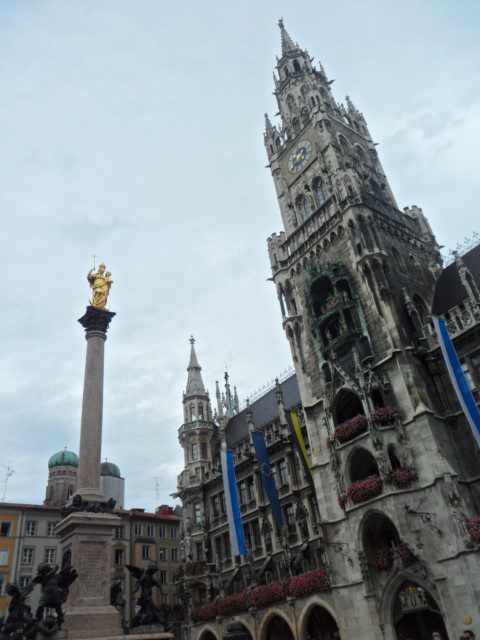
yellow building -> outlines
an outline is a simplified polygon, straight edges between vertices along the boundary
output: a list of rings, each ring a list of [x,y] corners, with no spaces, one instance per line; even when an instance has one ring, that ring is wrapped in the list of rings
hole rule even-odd
[[[17,550],[15,545],[18,529],[18,514],[10,514],[0,513],[0,617],[5,615],[8,603],[8,598],[5,593],[6,584],[14,580],[14,569],[16,561],[15,557]]]

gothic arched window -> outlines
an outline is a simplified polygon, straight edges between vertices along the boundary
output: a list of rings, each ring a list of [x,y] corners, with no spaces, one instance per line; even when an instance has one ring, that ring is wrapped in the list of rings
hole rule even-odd
[[[305,220],[312,214],[312,209],[310,197],[302,194],[297,197],[296,201],[296,205],[300,213],[302,219]]]
[[[192,403],[189,408],[190,421],[192,422],[196,420],[196,416],[195,405]]]
[[[300,73],[301,71],[301,67],[298,61],[296,60],[294,60],[293,63],[294,70],[296,73]]]
[[[339,141],[341,148],[342,155],[347,156],[348,156],[349,152],[349,145],[347,141],[343,136],[339,136]]]
[[[299,133],[301,129],[301,124],[299,119],[297,118],[295,118],[292,123],[294,132],[295,135]]]
[[[295,113],[296,109],[296,102],[294,96],[290,93],[287,97],[286,102],[288,110],[289,108],[290,114],[291,114]]]
[[[49,495],[49,501],[52,502],[53,502],[54,498],[54,487],[51,487]]]
[[[314,191],[318,206],[321,206],[329,197],[328,189],[325,183],[320,178],[316,178],[313,183],[313,191]]]
[[[199,404],[198,409],[198,419],[202,421],[204,420],[204,408],[202,404]]]

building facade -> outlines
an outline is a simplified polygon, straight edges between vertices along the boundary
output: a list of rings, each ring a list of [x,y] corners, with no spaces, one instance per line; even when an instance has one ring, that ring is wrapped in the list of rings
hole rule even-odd
[[[468,626],[479,632],[480,461],[478,448],[450,383],[431,323],[431,313],[445,317],[470,387],[478,399],[480,351],[480,249],[476,246],[443,269],[438,245],[425,215],[417,205],[399,210],[364,118],[347,96],[345,107],[335,101],[326,71],[292,40],[280,21],[282,51],[274,76],[281,125],[273,125],[267,115],[264,139],[284,229],[268,238],[268,251],[285,334],[291,348],[295,376],[240,412],[227,385],[223,398],[217,388],[217,415],[213,420],[193,345],[184,404],[184,423],[178,432],[186,461],[177,486],[185,508],[184,567],[182,586],[191,599],[191,640],[220,640],[233,619],[254,640],[300,640],[363,637],[386,640],[430,637],[435,630],[453,640]],[[218,461],[222,439],[234,451],[238,491],[249,552],[246,559],[231,559]],[[280,540],[263,495],[249,437],[251,428],[265,431],[288,534]],[[296,408],[310,452],[314,490],[305,482],[291,436],[287,413]]]

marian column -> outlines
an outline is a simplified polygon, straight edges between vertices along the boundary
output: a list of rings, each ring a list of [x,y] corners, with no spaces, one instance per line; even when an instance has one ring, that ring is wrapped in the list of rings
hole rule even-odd
[[[85,328],[87,345],[80,435],[79,473],[76,493],[64,507],[63,518],[56,527],[56,533],[61,537],[62,566],[70,565],[78,571],[78,578],[71,587],[66,607],[65,626],[69,640],[79,638],[103,638],[120,636],[122,632],[121,615],[110,603],[111,569],[111,542],[115,526],[121,521],[113,512],[114,505],[100,492],[100,473],[103,405],[104,349],[108,327],[115,314],[105,308],[111,284],[110,274],[102,263],[95,274],[93,268],[87,276],[92,292],[91,304],[79,322]]]

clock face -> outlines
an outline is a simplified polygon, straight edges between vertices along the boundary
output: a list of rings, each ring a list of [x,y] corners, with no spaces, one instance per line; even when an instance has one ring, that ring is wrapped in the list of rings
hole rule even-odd
[[[310,157],[312,145],[308,140],[304,140],[299,143],[296,149],[290,157],[288,165],[289,171],[294,174],[299,172],[303,168]]]

